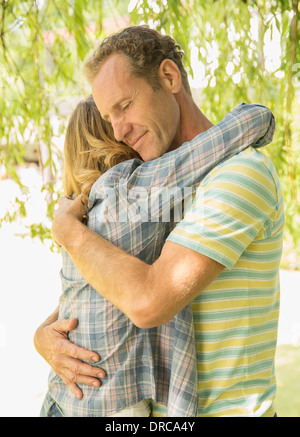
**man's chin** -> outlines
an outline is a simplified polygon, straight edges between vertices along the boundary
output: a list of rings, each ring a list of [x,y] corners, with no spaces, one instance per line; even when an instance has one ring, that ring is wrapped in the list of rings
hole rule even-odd
[[[146,162],[154,160],[162,156],[162,154],[158,155],[160,154],[155,155],[147,154],[148,153],[144,154],[144,156],[141,155],[142,158],[144,162]]]
[[[149,145],[148,148],[144,146],[142,150],[139,152],[142,159],[146,162],[154,160],[160,157],[164,154],[163,150],[158,150],[150,146]]]

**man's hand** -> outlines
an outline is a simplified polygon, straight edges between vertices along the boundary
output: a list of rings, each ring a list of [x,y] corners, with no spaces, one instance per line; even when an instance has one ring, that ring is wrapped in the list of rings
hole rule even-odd
[[[72,319],[68,320],[59,320],[49,324],[46,322],[39,327],[35,333],[34,342],[37,351],[47,362],[52,368],[62,379],[72,392],[80,399],[83,397],[82,390],[78,387],[77,383],[87,384],[96,387],[100,387],[101,383],[98,378],[103,378],[106,376],[104,371],[99,368],[83,362],[80,360],[97,362],[101,359],[98,354],[94,352],[78,346],[68,340],[68,332],[76,328],[77,324],[77,319]]]
[[[85,222],[87,218],[88,198],[83,194],[78,196],[74,201],[66,197],[62,197],[57,201],[58,207],[54,211],[54,217],[52,225],[52,234],[54,239],[57,244],[66,248],[67,243],[69,239],[73,239],[72,232],[75,228],[74,229],[74,225]]]

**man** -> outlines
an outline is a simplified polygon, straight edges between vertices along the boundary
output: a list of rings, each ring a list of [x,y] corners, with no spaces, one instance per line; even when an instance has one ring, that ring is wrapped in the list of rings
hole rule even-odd
[[[282,196],[276,172],[268,159],[253,149],[242,153],[215,168],[205,179],[197,191],[195,202],[182,221],[169,236],[157,261],[149,265],[115,247],[84,226],[81,221],[86,211],[80,199],[73,201],[62,199],[54,220],[52,230],[54,238],[68,251],[80,272],[95,289],[127,315],[138,326],[147,328],[165,323],[191,302],[196,333],[199,389],[199,416],[245,415],[274,416],[275,381],[274,376],[274,363],[278,318],[279,286],[278,273],[282,242],[283,214]],[[112,125],[116,139],[124,142],[136,150],[144,160],[152,160],[192,139],[213,126],[193,102],[178,52],[172,60],[167,54],[171,39],[142,27],[133,27],[107,39],[94,53],[86,65],[91,80],[93,97],[100,112]],[[38,347],[44,357],[49,357],[53,333],[58,325],[51,325],[58,315],[54,314],[39,331],[37,343],[44,343],[43,347]],[[94,355],[73,346],[73,353],[69,354],[70,344],[64,342],[67,358],[63,357],[61,362],[77,358],[88,360]],[[87,364],[80,365],[75,359],[77,371],[81,376],[74,381],[91,383],[93,374]],[[142,61],[143,54],[153,68],[146,71]],[[154,414],[165,414],[162,408],[155,406]],[[69,321],[62,330],[72,328]],[[135,54],[142,54],[135,61]],[[47,334],[51,337],[47,344]]]

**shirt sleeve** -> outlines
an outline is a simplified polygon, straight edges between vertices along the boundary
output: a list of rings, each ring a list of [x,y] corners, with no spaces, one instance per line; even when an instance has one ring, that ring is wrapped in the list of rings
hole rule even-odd
[[[244,152],[219,166],[208,175],[198,189],[191,209],[185,214],[184,218],[176,227],[170,235],[168,240],[182,245],[210,257],[230,269],[234,266],[245,250],[255,239],[264,239],[270,232],[273,223],[272,216],[278,206],[276,187],[273,177],[265,164],[265,157],[259,152],[252,150],[251,153]]]
[[[250,146],[261,147],[269,143],[273,138],[275,123],[273,114],[268,108],[258,105],[250,105],[242,103],[229,112],[217,125],[198,135],[192,140],[154,160],[146,162],[131,160],[118,164],[101,176],[93,186],[90,198],[92,203],[100,191],[107,187],[117,189],[123,184],[128,189],[141,187],[148,191],[155,187],[163,190],[180,189],[198,184],[216,165]]]

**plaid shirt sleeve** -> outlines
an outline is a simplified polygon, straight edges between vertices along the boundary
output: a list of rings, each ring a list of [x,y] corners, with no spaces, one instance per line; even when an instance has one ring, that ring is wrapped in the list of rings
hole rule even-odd
[[[250,146],[257,147],[262,147],[271,142],[275,128],[275,118],[268,108],[258,105],[250,105],[242,103],[226,115],[222,121],[205,132],[198,135],[192,141],[184,143],[181,147],[164,155],[157,159],[143,163],[138,160],[130,160],[117,165],[105,173],[93,186],[90,197],[91,204],[100,203],[99,214],[96,225],[96,231],[106,237],[112,242],[125,250],[137,255],[141,247],[138,243],[135,250],[132,246],[132,238],[127,238],[128,245],[122,246],[123,234],[129,231],[133,233],[135,225],[139,226],[143,223],[164,222],[169,221],[169,214],[172,208],[175,212],[175,222],[179,222],[182,218],[182,207],[183,201],[188,199],[204,177],[218,164]],[[131,223],[127,227],[123,223]],[[122,235],[118,230],[122,228]]]

